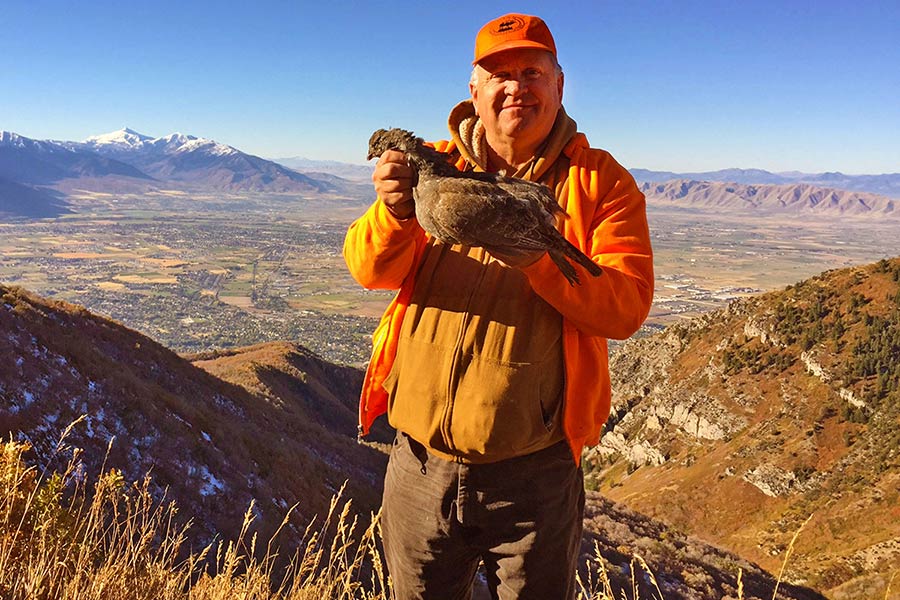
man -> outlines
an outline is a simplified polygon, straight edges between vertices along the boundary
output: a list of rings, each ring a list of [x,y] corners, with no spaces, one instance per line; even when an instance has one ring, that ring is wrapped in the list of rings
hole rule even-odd
[[[571,598],[582,527],[584,493],[580,459],[583,446],[596,443],[609,412],[610,396],[606,338],[624,339],[636,331],[648,314],[653,292],[652,256],[643,198],[630,174],[605,151],[592,149],[562,107],[564,76],[557,62],[555,41],[543,20],[531,15],[509,14],[487,23],[477,34],[470,96],[450,112],[450,140],[434,144],[459,169],[499,172],[547,184],[570,217],[560,224],[563,234],[603,268],[603,275],[593,278],[579,266],[581,285],[571,286],[545,252],[521,257],[493,256],[481,248],[444,245],[429,237],[416,222],[412,171],[402,153],[388,150],[379,158],[373,177],[377,200],[348,230],[343,253],[351,273],[366,288],[399,289],[374,335],[374,349],[361,397],[360,420],[363,435],[384,411],[397,432],[385,480],[382,527],[387,565],[398,598],[468,599],[479,561],[485,565],[489,589],[495,598]]]

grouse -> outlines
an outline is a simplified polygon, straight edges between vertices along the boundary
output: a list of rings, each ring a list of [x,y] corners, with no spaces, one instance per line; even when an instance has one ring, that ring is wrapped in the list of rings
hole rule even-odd
[[[576,271],[567,258],[579,263],[593,276],[602,275],[602,269],[566,239],[555,227],[557,217],[569,218],[547,186],[532,181],[483,172],[462,172],[450,165],[445,155],[428,146],[411,132],[395,128],[389,130],[379,129],[372,134],[369,143],[369,160],[390,149],[404,152],[414,172],[413,191],[416,219],[426,231],[443,243],[482,247],[499,255],[516,256],[531,252],[546,251],[571,285],[581,284]]]

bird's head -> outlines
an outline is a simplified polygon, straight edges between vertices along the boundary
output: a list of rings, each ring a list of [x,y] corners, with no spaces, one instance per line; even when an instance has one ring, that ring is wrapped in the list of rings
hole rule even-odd
[[[397,128],[393,128],[388,130],[382,129],[377,130],[370,136],[367,160],[381,156],[386,150],[397,150],[406,153],[416,150],[421,140],[415,136],[412,132]]]

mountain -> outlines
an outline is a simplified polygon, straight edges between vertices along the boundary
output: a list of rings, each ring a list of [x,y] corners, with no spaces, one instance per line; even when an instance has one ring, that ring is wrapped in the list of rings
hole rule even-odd
[[[629,170],[638,182],[648,182],[657,183],[675,180],[687,180],[760,185],[765,184],[779,185],[792,184],[808,184],[844,190],[866,192],[883,195],[892,198],[900,198],[900,173],[869,175],[849,175],[838,172],[830,172],[814,174],[795,172],[775,173],[759,169],[739,169],[735,168],[706,172],[679,173],[667,171],[655,171],[636,168]]]
[[[178,188],[206,191],[307,194],[315,196],[337,194],[359,196],[359,185],[330,175],[319,177],[309,176],[209,139],[178,133],[156,138],[125,128],[118,131],[91,137],[82,142],[35,140],[7,131],[0,132],[0,213],[23,217],[57,216],[68,208],[63,196],[74,190],[114,193],[142,193],[153,190]],[[25,205],[33,205],[34,209],[22,210]]]
[[[194,185],[221,191],[289,192],[318,193],[333,191],[333,185],[307,176],[270,161],[242,152],[232,147],[209,139],[177,133],[155,139],[126,128],[115,132],[89,138],[80,143],[67,142],[68,147],[91,151],[99,155],[125,162],[160,180]]]
[[[652,584],[651,576],[656,580],[665,600],[725,600],[739,598],[746,600],[771,600],[777,585],[779,599],[826,600],[821,594],[806,587],[785,582],[776,585],[777,579],[754,563],[639,513],[594,491],[587,491],[584,518],[584,532],[581,545],[581,556],[588,559],[597,574],[598,570],[596,559],[597,551],[603,558],[606,574],[610,582],[611,594],[589,596],[593,598],[616,599],[656,599],[661,598]],[[644,560],[649,568],[645,569],[636,557]],[[741,575],[740,595],[737,578],[739,570]],[[587,573],[581,573],[582,580],[587,580]]]
[[[137,132],[126,127],[126,128],[109,133],[88,137],[84,142],[84,144],[95,148],[102,147],[127,149],[141,146],[145,142],[152,141],[152,137]]]
[[[808,517],[788,565],[787,580],[813,587],[834,598],[883,598],[890,575],[900,567],[900,296],[900,257],[862,267],[831,271],[780,291],[733,302],[729,307],[654,335],[626,342],[612,358],[614,408],[600,445],[586,454],[587,481],[610,498],[769,569],[777,569],[790,540]]]
[[[757,214],[769,213],[820,216],[846,216],[892,218],[900,217],[900,201],[874,194],[819,187],[807,184],[773,185],[758,185],[686,180],[674,180],[663,183],[643,183],[638,186],[652,205],[663,206],[667,205],[702,210],[712,209]]]
[[[77,180],[94,182],[94,186],[108,188],[131,184],[144,187],[153,181],[151,177],[129,164],[82,149],[68,147],[58,142],[34,140],[11,132],[0,131],[0,214],[10,217],[39,218],[59,216],[70,211],[60,186],[64,182]]]
[[[82,149],[68,147],[59,142],[34,140],[11,132],[0,131],[0,177],[25,185],[49,185],[68,178],[117,176],[148,180],[149,176],[129,164]]]
[[[326,362],[309,350],[293,342],[270,342],[243,348],[212,351],[184,356],[192,363],[220,379],[234,384],[279,405],[294,404],[306,421],[314,422],[328,429],[346,436],[355,436],[358,424],[358,400],[362,382],[362,370]],[[384,444],[392,442],[393,432],[379,421],[367,439],[374,442]]]
[[[0,430],[32,444],[35,465],[55,469],[72,458],[71,450],[57,450],[61,432],[83,415],[66,440],[69,445],[83,449],[79,457],[85,473],[98,474],[102,466],[120,469],[128,481],[140,480],[150,472],[154,496],[176,501],[183,513],[193,518],[197,540],[208,541],[216,532],[233,536],[253,498],[263,535],[274,531],[292,504],[299,503],[283,540],[296,543],[312,515],[324,515],[334,493],[345,483],[356,509],[366,513],[380,504],[380,485],[386,462],[384,452],[356,443],[355,407],[363,372],[353,368],[330,365],[296,344],[263,345],[218,356],[194,357],[195,364],[136,332],[75,305],[47,300],[19,288],[0,286]]]

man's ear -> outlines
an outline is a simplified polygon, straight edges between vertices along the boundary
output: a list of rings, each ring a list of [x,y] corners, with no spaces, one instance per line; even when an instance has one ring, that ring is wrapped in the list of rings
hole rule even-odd
[[[564,72],[560,71],[557,82],[558,92],[560,103],[562,102],[564,85]]]

